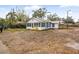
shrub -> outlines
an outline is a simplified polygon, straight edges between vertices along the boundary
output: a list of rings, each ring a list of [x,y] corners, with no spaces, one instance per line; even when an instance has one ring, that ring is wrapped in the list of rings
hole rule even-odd
[[[19,23],[17,24],[9,24],[8,27],[11,28],[26,28],[26,24],[24,23]]]

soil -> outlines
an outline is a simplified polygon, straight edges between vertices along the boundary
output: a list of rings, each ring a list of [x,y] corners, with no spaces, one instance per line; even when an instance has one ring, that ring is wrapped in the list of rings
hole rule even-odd
[[[71,29],[58,29],[52,30],[54,29],[41,31],[26,30],[18,30],[14,29],[6,30],[2,33],[0,33],[0,53],[4,53],[17,54],[52,54],[50,53],[55,54],[78,54],[79,52],[79,48],[78,50],[79,46],[77,46],[78,48],[76,49],[72,47],[70,47],[73,45],[71,44],[71,46],[70,46],[67,45],[72,42],[75,43],[73,42],[78,43],[79,43],[79,28],[73,28]],[[75,45],[73,43],[74,47]]]

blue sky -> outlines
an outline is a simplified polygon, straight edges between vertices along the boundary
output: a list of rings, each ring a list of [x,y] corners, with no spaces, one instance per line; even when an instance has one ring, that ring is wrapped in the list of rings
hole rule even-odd
[[[50,11],[53,15],[53,13],[57,13],[59,17],[65,17],[66,18],[67,13],[66,15],[67,11],[68,10],[72,10],[68,13],[70,14],[68,15],[73,17],[73,20],[74,18],[76,22],[78,18],[79,20],[79,6],[75,6],[61,5],[0,5],[0,17],[6,18],[5,17],[6,15],[11,9],[12,8],[16,9],[16,7],[20,9],[23,9],[27,12],[25,13],[30,15],[31,18],[32,10],[35,10],[41,8],[46,8],[49,13]]]

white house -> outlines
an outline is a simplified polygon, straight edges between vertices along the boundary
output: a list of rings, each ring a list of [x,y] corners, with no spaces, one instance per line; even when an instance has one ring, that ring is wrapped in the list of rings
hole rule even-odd
[[[29,20],[26,24],[26,29],[41,30],[42,30],[54,28],[59,28],[59,21],[56,21],[44,20],[40,18],[33,18]]]

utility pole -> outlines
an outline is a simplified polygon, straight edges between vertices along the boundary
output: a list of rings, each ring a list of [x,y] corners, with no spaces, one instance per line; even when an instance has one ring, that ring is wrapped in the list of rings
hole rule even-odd
[[[67,30],[68,28],[68,10],[67,12]]]
[[[72,10],[67,10],[67,30],[68,28],[68,23],[69,11],[70,11]]]

